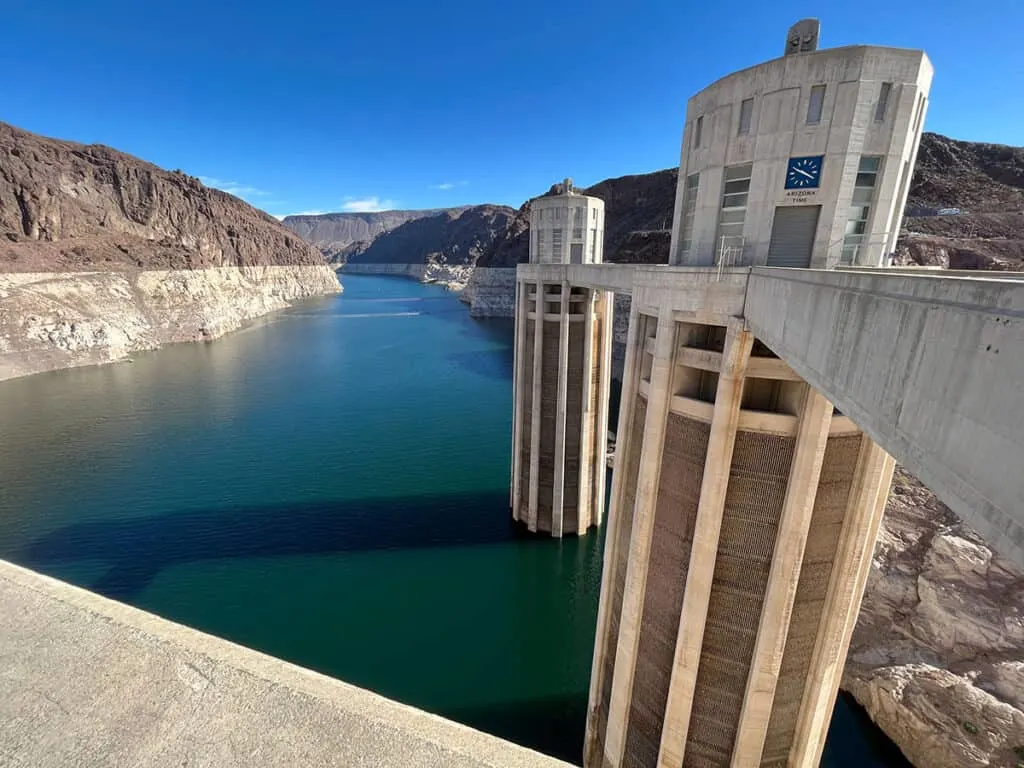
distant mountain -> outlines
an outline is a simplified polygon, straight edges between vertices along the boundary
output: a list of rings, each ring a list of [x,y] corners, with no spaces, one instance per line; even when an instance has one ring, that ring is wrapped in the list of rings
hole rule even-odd
[[[302,215],[286,216],[281,223],[321,250],[330,262],[344,263],[349,254],[363,250],[380,235],[395,229],[404,224],[421,218],[434,216],[449,211],[464,211],[467,207],[412,210],[393,210],[378,212],[346,213],[331,213],[315,215]]]
[[[347,263],[374,264],[390,263],[397,264],[427,264],[476,265],[481,255],[492,248],[495,242],[505,236],[516,213],[515,209],[505,206],[484,204],[465,208],[449,209],[411,220],[378,236],[368,245],[352,251],[347,258]]]

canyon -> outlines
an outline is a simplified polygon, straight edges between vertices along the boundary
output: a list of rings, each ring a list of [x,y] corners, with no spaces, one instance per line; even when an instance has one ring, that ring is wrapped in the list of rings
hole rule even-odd
[[[112,362],[167,343],[211,340],[296,300],[341,291],[339,283],[321,253],[270,216],[179,171],[169,172],[111,148],[45,138],[0,122],[0,380],[61,368]]]
[[[474,316],[512,316],[515,265],[528,259],[530,201],[515,209],[494,204],[416,211],[288,217],[282,222],[186,174],[165,170],[110,148],[49,139],[0,123],[0,380],[66,367],[113,362],[168,343],[211,340],[294,301],[341,290],[334,271],[403,276],[456,289]],[[900,472],[890,496],[843,683],[914,764],[922,766],[1019,766],[1024,756],[1024,574],[1005,561],[913,477]],[[1024,149],[972,143],[925,134],[895,257],[898,264],[960,269],[1019,270],[1024,264]],[[677,177],[671,169],[605,180],[583,190],[606,203],[606,261],[622,263],[666,263]],[[619,366],[629,299],[616,300]]]

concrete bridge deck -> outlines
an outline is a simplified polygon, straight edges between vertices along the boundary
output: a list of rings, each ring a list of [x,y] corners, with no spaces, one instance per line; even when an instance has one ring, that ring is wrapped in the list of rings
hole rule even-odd
[[[185,627],[10,564],[0,563],[0,765],[45,768],[60,766],[144,766],[148,768],[288,766],[366,766],[486,768],[565,768],[565,763],[305,669]]]

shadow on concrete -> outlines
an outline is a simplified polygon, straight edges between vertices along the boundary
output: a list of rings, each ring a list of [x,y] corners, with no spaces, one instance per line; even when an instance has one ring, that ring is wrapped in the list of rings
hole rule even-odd
[[[113,599],[130,602],[164,569],[182,563],[206,560],[476,545],[503,542],[518,538],[508,511],[508,497],[506,491],[470,494],[432,495],[303,504],[291,504],[190,510],[149,517],[83,522],[69,525],[35,541],[11,559],[29,568],[46,572],[50,565],[93,559],[111,564],[108,572],[90,589]]]

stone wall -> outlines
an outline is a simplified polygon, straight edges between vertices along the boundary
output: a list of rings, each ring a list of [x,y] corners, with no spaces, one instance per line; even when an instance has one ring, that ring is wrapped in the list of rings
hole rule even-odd
[[[514,317],[516,273],[515,268],[498,268],[475,267],[461,299],[470,305],[470,314],[475,317],[503,317],[510,318]]]
[[[215,339],[257,317],[286,307],[293,301],[341,290],[334,272],[327,265],[270,266],[222,267],[210,269],[23,273],[0,274],[0,380],[61,368],[112,362],[167,343]]]
[[[474,267],[467,265],[380,263],[355,263],[349,262],[339,269],[339,276],[343,279],[345,274],[358,275],[369,275],[403,277],[425,283],[434,283],[442,285],[453,291],[462,291],[471,277]]]

